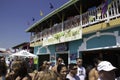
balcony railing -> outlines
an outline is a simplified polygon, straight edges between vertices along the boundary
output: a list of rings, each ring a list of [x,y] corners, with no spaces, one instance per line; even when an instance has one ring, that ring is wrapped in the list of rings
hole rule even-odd
[[[83,28],[88,26],[91,25],[101,22],[105,21],[106,22],[110,22],[108,21],[114,18],[120,17],[120,0],[115,0],[113,1],[109,4],[108,3],[107,9],[108,10],[104,12],[104,15],[103,12],[103,5],[105,4],[102,4],[98,7],[86,12],[81,15],[77,15],[69,18],[65,21],[62,23],[56,24],[52,27],[43,31],[32,36],[31,37],[31,42],[33,42],[39,40],[43,40],[44,37],[47,37],[48,39],[49,36],[62,31],[66,30],[71,28],[80,26],[83,27]]]

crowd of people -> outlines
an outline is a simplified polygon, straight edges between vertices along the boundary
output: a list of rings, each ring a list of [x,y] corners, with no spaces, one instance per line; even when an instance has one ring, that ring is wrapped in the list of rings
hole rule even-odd
[[[28,62],[24,59],[17,59],[13,60],[10,66],[7,65],[4,57],[0,57],[0,80],[120,80],[115,78],[116,77],[115,74],[115,70],[117,70],[117,68],[112,65],[109,61],[103,61],[103,60],[99,58],[95,58],[93,63],[94,63],[94,67],[91,66],[85,67],[84,68],[82,64],[83,62],[82,58],[78,58],[76,59],[76,63],[71,63],[67,65],[66,65],[61,57],[58,57],[56,60],[56,64],[54,66],[50,64],[52,63],[48,61],[44,61],[42,65],[41,66],[40,65],[38,70],[36,69],[32,70],[34,71],[29,71],[28,68],[30,65],[28,65]],[[8,70],[9,69],[11,70]]]

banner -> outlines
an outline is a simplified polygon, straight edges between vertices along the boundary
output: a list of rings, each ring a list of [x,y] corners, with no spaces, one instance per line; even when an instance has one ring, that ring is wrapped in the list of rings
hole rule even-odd
[[[43,38],[43,46],[55,44],[60,43],[71,41],[79,39],[83,38],[82,37],[82,27],[79,26],[77,27],[63,31],[50,36],[51,37],[45,38],[47,37]]]
[[[71,63],[76,63],[77,53],[71,53],[70,55],[70,59]]]

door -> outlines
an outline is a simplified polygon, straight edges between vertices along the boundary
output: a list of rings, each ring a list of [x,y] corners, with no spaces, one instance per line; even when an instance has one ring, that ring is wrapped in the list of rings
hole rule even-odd
[[[43,61],[49,61],[50,59],[50,54],[45,54],[41,55],[38,55],[38,68],[42,65]]]
[[[68,53],[58,53],[56,57],[61,57],[63,60],[66,66],[67,64],[68,66]]]

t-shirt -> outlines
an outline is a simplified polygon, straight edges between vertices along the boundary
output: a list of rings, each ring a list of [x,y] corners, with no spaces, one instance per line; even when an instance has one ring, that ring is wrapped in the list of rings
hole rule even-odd
[[[84,67],[78,67],[77,72],[77,76],[79,76],[80,80],[85,80],[86,75],[86,71]]]
[[[80,80],[80,79],[77,75],[73,77],[69,74],[67,74],[66,78],[68,78],[70,80]]]

